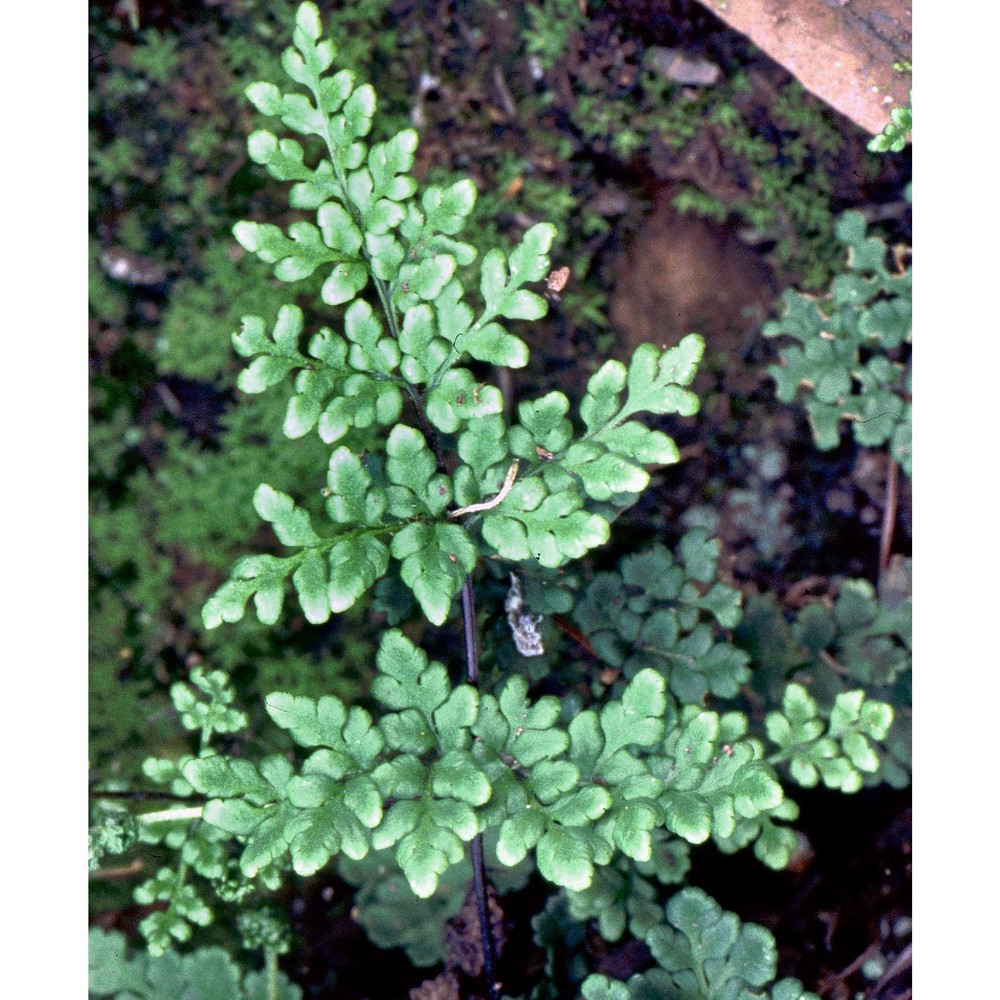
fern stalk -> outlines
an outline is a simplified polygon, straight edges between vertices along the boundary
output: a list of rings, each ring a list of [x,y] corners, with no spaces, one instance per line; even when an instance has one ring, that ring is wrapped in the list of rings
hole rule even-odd
[[[470,844],[470,855],[481,935],[484,970],[490,1000],[499,1000],[493,973],[493,958],[496,951],[488,911],[487,881],[484,862],[482,833],[476,833]],[[469,684],[478,689],[479,683],[479,669],[475,606],[472,575],[468,574],[465,579],[461,594],[461,599],[466,661],[466,675]]]

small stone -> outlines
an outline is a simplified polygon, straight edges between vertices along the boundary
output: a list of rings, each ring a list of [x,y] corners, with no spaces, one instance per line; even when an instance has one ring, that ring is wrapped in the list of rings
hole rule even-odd
[[[167,269],[157,261],[133,253],[121,247],[116,246],[105,249],[101,254],[99,259],[102,268],[109,277],[122,283],[141,286],[154,286],[165,282],[167,275]]]
[[[722,69],[716,64],[704,58],[689,55],[679,50],[653,46],[647,53],[648,64],[651,69],[678,83],[688,85],[711,86],[718,82]]]

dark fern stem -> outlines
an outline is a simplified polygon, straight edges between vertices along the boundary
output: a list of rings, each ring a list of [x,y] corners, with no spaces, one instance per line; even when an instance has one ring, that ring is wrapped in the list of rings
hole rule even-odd
[[[491,923],[489,919],[482,834],[477,832],[471,843],[471,860],[481,935],[484,971],[490,1000],[500,1000],[493,972],[495,947]],[[479,668],[476,627],[475,603],[472,577],[470,573],[464,580],[461,596],[467,679],[472,686],[478,688]]]
[[[493,970],[496,947],[488,912],[488,904],[482,834],[477,832],[470,845],[472,874],[480,925],[484,973],[486,980],[489,1000],[499,1000],[500,995],[496,987]],[[472,574],[465,577],[461,593],[462,616],[466,665],[466,677],[469,684],[479,690],[479,658],[477,640],[475,603]],[[435,433],[428,421],[420,395],[411,391],[411,397],[417,417],[426,439],[435,456],[438,471],[447,473],[447,468]]]
[[[486,980],[489,1000],[500,1000],[493,972],[496,947],[488,912],[488,904],[482,834],[477,832],[470,845],[472,874],[480,925],[484,973]],[[479,690],[479,659],[477,639],[475,601],[472,574],[465,577],[461,593],[462,616],[466,665],[466,677],[469,684]],[[448,473],[436,434],[428,421],[422,400],[418,393],[410,391],[410,396],[419,422],[429,446],[435,456],[438,471]]]
[[[208,803],[208,798],[197,794],[187,795],[180,795],[165,791],[151,790],[104,790],[91,788],[88,796],[92,800],[124,800],[139,801],[160,800],[164,801],[203,804]]]

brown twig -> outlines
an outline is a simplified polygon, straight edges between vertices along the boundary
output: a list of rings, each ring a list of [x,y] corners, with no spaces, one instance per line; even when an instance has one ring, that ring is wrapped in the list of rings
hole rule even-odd
[[[563,618],[557,615],[552,615],[552,621],[555,625],[578,645],[588,656],[602,663],[586,636]]]
[[[789,586],[784,596],[784,604],[797,609],[803,607],[807,604],[822,600],[823,594],[808,593],[820,587],[827,587],[829,582],[826,577],[814,574],[804,578]]]
[[[912,943],[907,945],[893,961],[887,967],[868,995],[873,1000],[877,1000],[883,988],[892,980],[912,966]]]
[[[899,464],[890,456],[887,477],[886,496],[880,540],[878,574],[880,584],[889,562],[898,505]]]
[[[848,677],[852,676],[851,671],[834,658],[830,653],[825,650],[820,650],[818,655],[823,662],[827,666],[835,673],[843,677]]]
[[[89,873],[89,881],[100,881],[127,878],[137,874],[144,869],[144,863],[141,859],[137,858],[127,865],[111,868],[95,870]]]
[[[878,945],[872,944],[851,963],[839,972],[835,973],[829,973],[818,986],[817,991],[820,995],[833,992],[838,984],[845,984],[847,979],[860,968],[869,959],[878,953]]]

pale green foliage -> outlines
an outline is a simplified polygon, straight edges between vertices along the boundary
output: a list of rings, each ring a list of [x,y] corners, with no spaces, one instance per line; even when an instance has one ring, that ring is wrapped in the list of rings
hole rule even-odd
[[[797,638],[825,650],[812,667],[794,676],[819,688],[823,697],[820,706],[798,685],[787,685],[784,672],[811,663],[807,654],[774,644],[774,621],[757,622],[759,602],[750,629],[742,629],[739,591],[716,581],[719,542],[697,527],[681,537],[676,558],[662,544],[621,559],[618,571],[596,574],[574,608],[574,618],[602,662],[621,668],[626,679],[650,668],[668,679],[669,689],[683,708],[665,742],[704,736],[701,727],[710,717],[698,711],[706,694],[735,701],[751,676],[751,654],[731,642],[730,628],[749,633],[759,675],[777,679],[766,686],[769,699],[783,699],[784,711],[767,716],[764,734],[780,748],[766,760],[789,767],[795,780],[807,786],[822,781],[846,793],[877,780],[895,780],[901,770],[894,758],[903,756],[889,730],[894,717],[891,707],[871,694],[903,703],[890,687],[908,674],[908,650],[896,638],[908,634],[908,603],[896,612],[880,607],[869,584],[859,581],[846,582],[832,614],[818,603],[804,610]],[[668,829],[695,844],[710,837],[727,854],[753,843],[755,855],[771,868],[784,868],[795,847],[795,835],[783,822],[797,819],[797,806],[786,798],[755,814],[733,810],[731,800],[666,798],[676,812],[667,814]],[[740,758],[737,742],[746,739],[749,721],[742,711],[710,716],[717,735],[713,753]],[[831,687],[823,658],[827,645],[848,664],[856,665],[856,675]],[[604,907],[598,912],[610,930],[620,927],[623,911]],[[766,749],[756,733],[750,738],[751,757],[764,759]],[[847,632],[841,646],[834,641],[841,629]]]
[[[765,722],[768,739],[780,748],[780,752],[769,759],[787,761],[789,773],[801,786],[812,787],[821,780],[826,786],[845,792],[856,792],[862,785],[862,772],[873,773],[879,770],[879,756],[872,744],[886,737],[893,718],[892,708],[883,703],[866,700],[862,690],[838,694],[827,720],[821,717],[818,705],[801,685],[791,683],[786,690],[781,709],[768,714]]]
[[[253,506],[293,554],[246,556],[204,608],[207,627],[240,620],[251,596],[261,622],[277,621],[289,577],[308,621],[318,624],[354,605],[388,570],[392,559],[428,619],[442,625],[461,586],[481,554],[557,567],[608,541],[610,512],[590,509],[595,501],[625,507],[650,481],[645,466],[679,460],[673,440],[631,418],[640,412],[694,414],[699,403],[689,386],[705,345],[693,334],[669,351],[643,344],[627,366],[609,360],[591,379],[579,413],[586,431],[579,437],[567,416],[570,401],[558,391],[519,405],[519,424],[507,426],[500,390],[477,380],[463,361],[522,368],[530,357],[525,341],[506,331],[500,319],[538,320],[547,310],[546,299],[524,286],[545,278],[555,229],[545,222],[531,227],[509,253],[494,247],[483,255],[479,268],[479,314],[468,302],[460,269],[472,264],[478,251],[457,239],[473,207],[477,189],[468,179],[420,194],[410,174],[418,140],[411,129],[370,147],[366,141],[375,109],[375,92],[344,70],[328,76],[335,54],[333,42],[321,39],[317,9],[305,3],[297,12],[294,45],[283,58],[285,72],[312,95],[282,93],[273,83],[252,84],[246,93],[261,112],[278,117],[290,130],[321,138],[327,154],[315,167],[307,165],[303,145],[261,130],[249,137],[249,155],[279,180],[292,181],[291,206],[315,212],[315,222],[297,221],[284,232],[270,223],[240,222],[233,231],[243,247],[272,266],[279,281],[295,282],[319,274],[326,305],[345,305],[342,333],[324,327],[304,342],[305,317],[298,305],[282,305],[273,324],[247,315],[233,345],[250,362],[237,381],[243,392],[262,393],[295,376],[283,429],[293,439],[315,430],[327,444],[338,444],[329,461],[326,511],[334,531],[324,535],[291,497],[265,484],[256,491]],[[447,474],[437,450],[439,435],[452,435],[460,462]],[[389,428],[383,435],[358,448],[358,431]],[[460,524],[453,517],[456,508],[478,507]],[[358,295],[371,286],[379,311]],[[420,429],[403,423],[410,403]],[[490,503],[506,484],[509,490],[500,503]]]
[[[456,501],[463,505],[480,503],[499,486],[514,459],[522,471],[504,502],[479,515],[483,540],[501,557],[513,561],[534,561],[553,569],[606,542],[611,532],[608,511],[587,511],[586,500],[610,502],[615,507],[626,507],[650,481],[644,465],[677,462],[677,448],[668,436],[629,418],[638,412],[691,414],[697,409],[697,398],[682,386],[690,384],[705,346],[700,338],[691,335],[666,352],[646,343],[637,350],[629,367],[610,360],[591,377],[579,412],[588,431],[575,441],[571,422],[566,417],[570,402],[558,391],[518,405],[520,423],[507,429],[499,416],[472,420],[458,441],[458,451],[465,463],[454,475]]]
[[[101,811],[100,822],[89,831],[89,859],[88,866],[90,871],[97,870],[104,856],[124,853],[138,838],[138,831],[135,818],[130,814],[119,809],[110,808]]]
[[[909,102],[906,106],[892,108],[889,114],[889,120],[883,128],[882,132],[872,138],[868,144],[868,149],[873,152],[901,152],[911,139],[912,131],[912,91]]]
[[[768,369],[776,381],[778,399],[790,403],[801,390],[817,447],[826,450],[839,445],[841,420],[851,420],[856,443],[869,447],[885,444],[907,474],[911,473],[911,378],[908,347],[911,339],[912,275],[908,266],[887,267],[885,242],[869,235],[862,213],[853,211],[842,214],[836,225],[837,238],[848,248],[847,272],[836,276],[826,294],[818,299],[790,289],[783,294],[784,313],[781,319],[764,325],[765,337],[790,336],[800,343],[781,350],[781,364]]]
[[[268,908],[242,910],[237,917],[237,926],[245,949],[251,950],[262,948],[277,954],[287,954],[291,946],[289,926]]]
[[[388,711],[375,722],[365,710],[326,696],[317,700],[278,693],[266,699],[269,715],[310,753],[298,768],[277,754],[256,762],[210,754],[182,763],[183,776],[195,790],[209,797],[203,820],[243,842],[240,864],[248,878],[287,855],[298,874],[313,874],[340,852],[355,860],[390,846],[413,891],[424,899],[434,893],[444,872],[463,860],[463,844],[483,829],[498,828],[497,859],[505,866],[517,865],[532,851],[541,874],[556,884],[579,891],[591,885],[595,866],[606,865],[618,851],[638,862],[650,862],[659,827],[696,844],[712,835],[730,839],[742,825],[781,814],[782,794],[771,767],[759,759],[752,743],[740,739],[736,721],[690,707],[668,731],[663,724],[668,707],[663,678],[653,670],[641,670],[616,699],[576,715],[566,726],[559,723],[560,702],[551,696],[529,703],[524,678],[509,677],[496,696],[451,683],[443,666],[429,659],[396,629],[383,635],[372,693]]]
[[[174,940],[181,942],[186,941],[191,937],[192,925],[206,926],[212,922],[213,914],[197,890],[191,884],[184,884],[183,878],[173,868],[165,866],[135,889],[133,895],[136,902],[144,906],[164,901],[168,905],[166,909],[151,913],[143,919],[140,927],[151,955],[162,956]]]
[[[227,675],[220,671],[208,671],[196,666],[190,673],[191,686],[178,681],[171,688],[171,698],[185,728],[192,730],[199,730],[209,735],[213,732],[224,733],[234,733],[246,727],[248,719],[243,712],[231,707],[236,695],[229,683]]]
[[[270,992],[265,974],[258,972],[243,973],[224,950],[216,947],[204,948],[182,955],[174,951],[165,951],[156,956],[127,955],[125,938],[118,932],[109,933],[94,927],[89,934],[89,957],[88,990],[91,997],[113,997],[117,1000],[256,1000],[301,1000],[302,992],[281,973],[276,976],[277,993]]]
[[[789,978],[774,982],[777,970],[777,951],[773,935],[763,926],[742,923],[734,913],[724,911],[700,889],[686,888],[672,897],[666,907],[666,919],[643,935],[659,968],[632,976],[626,984],[602,975],[590,975],[583,983],[581,993],[583,1000],[651,1000],[664,997],[683,997],[687,1000],[754,1000],[818,1000],[817,995],[805,991],[798,980]]]
[[[224,898],[243,898],[252,890],[240,873],[232,871],[223,832],[192,819],[192,812],[181,803],[169,806],[160,813],[145,817],[137,832],[138,838],[146,844],[163,842],[179,852],[179,864],[161,867],[155,875],[139,884],[132,894],[136,902],[145,905],[163,902],[168,906],[145,917],[139,926],[152,956],[162,955],[175,942],[190,940],[193,925],[206,926],[213,921],[213,912],[200,890],[188,880],[188,873],[192,872],[211,882],[217,894]],[[224,672],[194,667],[190,675],[191,684],[176,682],[170,689],[171,698],[184,728],[199,732],[201,753],[206,753],[214,733],[236,733],[247,726],[247,717],[232,705],[236,696]],[[189,796],[193,788],[182,776],[182,769],[191,756],[187,755],[177,760],[147,758],[142,769],[151,782],[167,786],[174,796]]]

